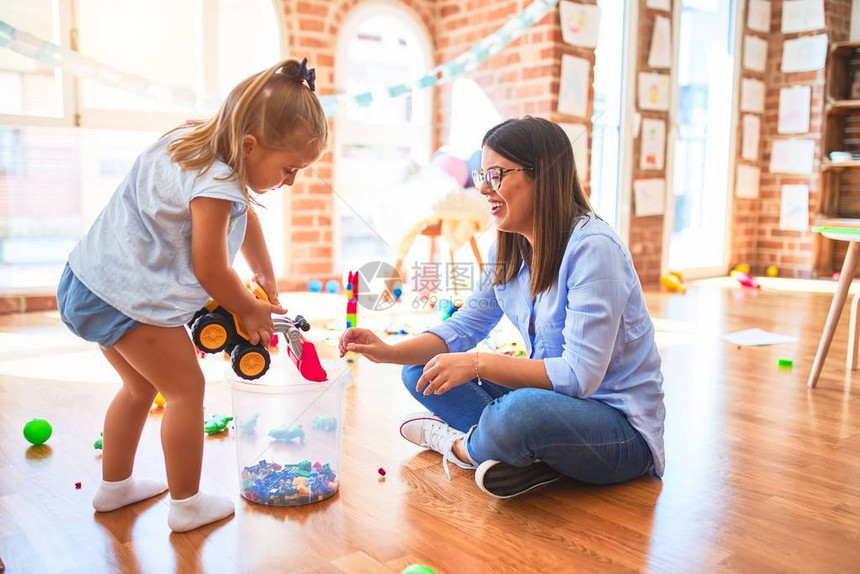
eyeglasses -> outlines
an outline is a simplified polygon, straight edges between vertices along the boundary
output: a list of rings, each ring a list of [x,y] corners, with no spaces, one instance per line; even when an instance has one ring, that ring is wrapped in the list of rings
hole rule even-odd
[[[529,171],[534,172],[534,168],[513,168],[491,167],[485,171],[475,170],[472,171],[472,178],[475,188],[480,190],[485,180],[492,191],[497,191],[501,188],[502,179],[505,173],[521,171]]]

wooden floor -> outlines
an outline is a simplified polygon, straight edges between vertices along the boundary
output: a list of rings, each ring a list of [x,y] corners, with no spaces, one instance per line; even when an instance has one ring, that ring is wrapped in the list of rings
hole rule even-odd
[[[53,313],[0,316],[0,556],[9,572],[398,572],[410,563],[426,563],[440,572],[795,572],[860,572],[860,376],[844,372],[848,320],[844,316],[816,391],[804,386],[831,296],[821,293],[751,292],[706,283],[682,295],[648,294],[664,365],[667,418],[665,435],[667,467],[663,482],[649,477],[619,486],[591,487],[571,482],[558,483],[535,494],[506,501],[492,500],[477,489],[469,472],[454,468],[448,483],[437,455],[419,450],[397,436],[398,418],[417,407],[401,387],[398,368],[360,361],[354,365],[355,384],[348,389],[341,492],[318,505],[272,510],[239,499],[233,436],[206,439],[203,488],[231,494],[238,504],[234,519],[184,535],[169,535],[165,497],[101,516],[92,512],[91,499],[100,474],[100,460],[91,449],[117,381],[96,349],[71,337]],[[718,340],[718,334],[755,326],[799,337],[798,345],[741,349]],[[155,411],[145,431],[135,473],[157,476],[164,471],[158,439],[160,415]],[[229,391],[220,380],[224,362],[207,358],[207,412],[230,411]],[[46,446],[28,448],[20,433],[24,422],[37,415],[53,421],[54,435]],[[777,369],[778,357],[793,357],[795,368],[789,373]],[[388,471],[385,481],[377,479],[379,466]]]

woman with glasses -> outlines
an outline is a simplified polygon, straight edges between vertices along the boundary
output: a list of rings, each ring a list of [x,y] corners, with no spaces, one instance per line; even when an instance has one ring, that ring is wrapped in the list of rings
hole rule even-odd
[[[612,484],[663,471],[663,402],[661,362],[654,339],[654,330],[630,253],[613,230],[593,213],[578,180],[571,143],[561,127],[542,119],[528,117],[504,122],[488,131],[482,143],[482,169],[472,174],[476,188],[487,200],[498,234],[480,285],[451,319],[412,339],[391,346],[366,329],[347,329],[340,342],[340,352],[355,351],[375,362],[402,364],[405,387],[428,411],[407,416],[399,429],[404,439],[442,454],[443,465],[450,478],[448,463],[476,471],[475,480],[481,489],[498,498],[512,497],[565,476],[591,484]],[[523,335],[528,357],[500,356],[481,343],[505,314]]]

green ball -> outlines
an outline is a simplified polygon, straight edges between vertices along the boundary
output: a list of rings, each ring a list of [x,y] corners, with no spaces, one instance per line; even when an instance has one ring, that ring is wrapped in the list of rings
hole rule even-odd
[[[24,425],[23,434],[26,440],[34,445],[40,445],[46,442],[52,435],[52,426],[46,419],[33,419]]]
[[[402,574],[436,574],[435,570],[428,566],[420,564],[414,564],[409,566],[402,571]]]

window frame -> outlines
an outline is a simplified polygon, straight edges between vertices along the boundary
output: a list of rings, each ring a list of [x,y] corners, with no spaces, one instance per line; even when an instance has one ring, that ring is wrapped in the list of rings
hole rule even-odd
[[[338,31],[335,48],[335,93],[348,93],[347,73],[350,39],[366,19],[381,15],[393,15],[402,21],[412,37],[416,39],[423,57],[422,68],[429,71],[434,65],[434,49],[430,34],[419,15],[407,6],[387,0],[373,0],[360,4],[350,11]],[[426,151],[426,162],[431,158],[435,138],[433,116],[435,105],[435,90],[425,89],[426,94],[423,105],[415,115],[424,119],[423,124],[404,127],[380,126],[368,131],[365,123],[353,120],[344,114],[336,118],[333,152],[335,173],[338,168],[341,146],[356,143],[395,145],[419,141]],[[340,224],[335,224],[333,229],[334,261],[339,262],[342,257],[342,230]],[[333,221],[339,222],[344,208],[341,202],[334,202]],[[338,180],[336,172],[333,181]]]
[[[62,76],[62,102],[63,116],[58,118],[12,114],[0,114],[0,124],[15,127],[76,127],[92,129],[166,131],[189,120],[189,112],[154,112],[143,110],[113,110],[85,107],[81,91],[81,78],[58,68]],[[218,1],[195,0],[200,18],[199,25],[195,31],[199,36],[198,52],[195,56],[199,61],[200,69],[196,83],[199,103],[208,94],[215,94],[218,90],[219,59],[218,40]],[[79,0],[54,0],[60,32],[60,46],[77,52],[78,36],[80,32],[79,9]],[[279,0],[269,0],[276,16],[279,41],[279,59],[289,53],[286,17]],[[204,111],[215,113],[213,109]]]

